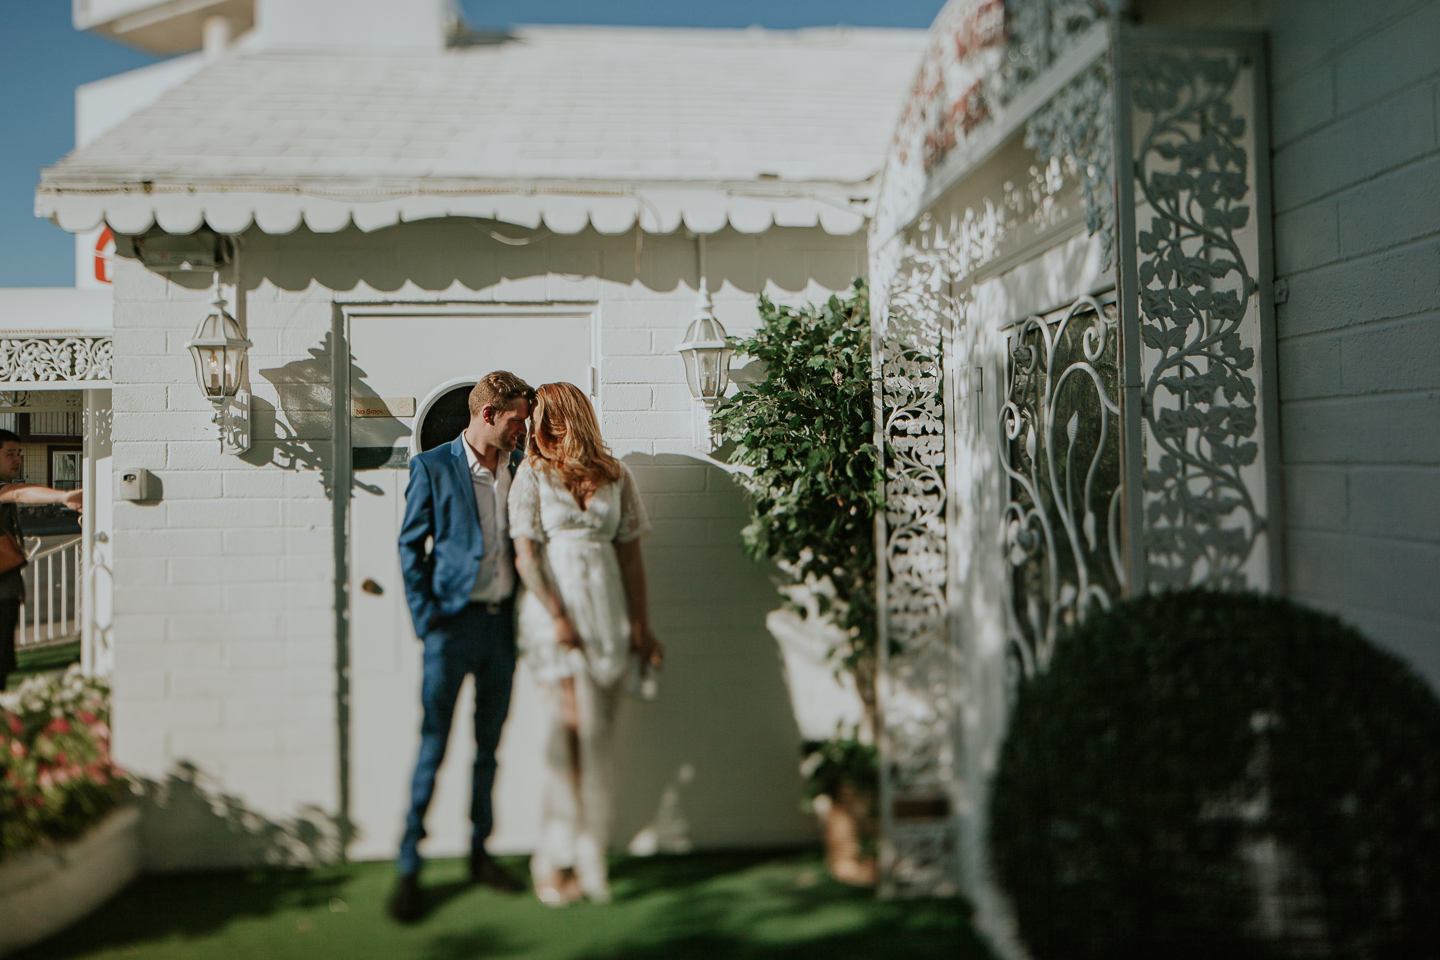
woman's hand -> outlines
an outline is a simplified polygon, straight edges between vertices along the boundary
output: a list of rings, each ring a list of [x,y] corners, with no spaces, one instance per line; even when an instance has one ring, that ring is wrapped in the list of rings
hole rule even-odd
[[[78,512],[83,512],[83,490],[77,489],[78,490],[69,491],[63,500],[61,501],[62,505]]]
[[[569,620],[568,616],[562,614],[554,618],[557,643],[562,647],[577,650],[582,649],[582,639],[573,623]]]
[[[631,650],[635,652],[640,663],[649,667],[658,669],[663,666],[664,656],[664,646],[653,634],[647,624],[638,624],[632,628]]]
[[[615,547],[625,589],[632,628],[631,648],[642,666],[657,669],[663,665],[664,647],[652,633],[649,626],[644,566],[639,540],[633,540],[623,543],[615,543]]]

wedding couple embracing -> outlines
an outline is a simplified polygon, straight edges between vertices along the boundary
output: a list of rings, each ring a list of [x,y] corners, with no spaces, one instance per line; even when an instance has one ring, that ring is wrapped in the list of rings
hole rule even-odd
[[[472,782],[470,875],[474,882],[518,892],[523,885],[490,858],[484,844],[491,831],[495,752],[509,706],[517,649],[543,688],[548,710],[541,831],[530,867],[537,897],[560,907],[580,899],[609,900],[606,854],[610,813],[610,736],[623,679],[632,666],[641,671],[660,667],[664,649],[651,633],[639,539],[649,528],[638,490],[629,469],[607,451],[590,400],[572,383],[549,383],[534,389],[513,374],[499,370],[482,378],[469,396],[470,423],[454,441],[413,457],[398,550],[415,631],[423,643],[422,734],[389,913],[405,923],[422,916],[419,845],[461,684],[468,673],[475,677],[475,762]],[[519,611],[514,608],[518,576],[524,587]]]

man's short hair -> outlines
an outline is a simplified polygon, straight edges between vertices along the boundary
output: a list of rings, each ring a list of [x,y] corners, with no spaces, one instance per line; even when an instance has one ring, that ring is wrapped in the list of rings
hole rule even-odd
[[[535,399],[535,390],[524,381],[512,373],[502,370],[489,373],[476,384],[469,396],[468,405],[471,418],[479,416],[484,406],[490,405],[499,410],[507,410],[515,401],[523,399],[533,404]]]
[[[7,443],[11,442],[22,443],[21,439],[18,434],[8,429],[0,428],[0,447]]]

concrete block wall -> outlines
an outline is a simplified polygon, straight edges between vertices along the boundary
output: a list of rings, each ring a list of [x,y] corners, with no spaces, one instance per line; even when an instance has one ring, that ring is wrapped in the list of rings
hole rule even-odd
[[[662,686],[673,693],[650,708],[628,711],[621,718],[615,834],[623,843],[656,816],[664,786],[676,791],[697,846],[787,844],[812,837],[814,825],[798,811],[797,736],[775,642],[764,626],[764,615],[780,605],[768,572],[745,557],[738,540],[749,508],[731,477],[695,456],[693,405],[674,346],[682,340],[696,306],[696,241],[645,239],[641,283],[627,281],[623,268],[600,285],[601,420],[605,437],[636,474],[655,532],[643,543],[655,631],[670,649]],[[725,232],[707,239],[707,268],[717,316],[730,334],[747,335],[758,327],[757,294],[763,291],[782,303],[820,302],[866,271],[864,238],[829,237],[817,230],[773,230],[757,237]],[[605,264],[633,262],[632,236],[604,247]]]
[[[146,468],[158,478],[160,490],[148,503],[117,502],[114,515],[115,625],[114,722],[118,762],[153,784],[147,790],[147,857],[153,870],[220,866],[276,857],[284,852],[257,839],[271,825],[291,826],[300,812],[325,832],[324,811],[335,810],[337,791],[331,508],[319,470],[286,469],[275,463],[265,436],[298,434],[314,451],[313,464],[329,460],[329,416],[316,423],[288,423],[272,385],[252,371],[292,362],[281,342],[308,327],[317,342],[329,331],[331,307],[322,299],[287,312],[239,309],[248,326],[258,442],[250,456],[221,454],[208,402],[200,395],[185,344],[209,309],[209,288],[172,282],[127,259],[116,258],[113,460],[116,470]],[[252,822],[239,830],[236,809]],[[225,796],[242,801],[227,812]]]
[[[667,787],[677,790],[698,845],[773,844],[810,836],[814,825],[798,812],[797,740],[775,646],[763,618],[779,602],[766,572],[749,561],[738,546],[746,511],[742,495],[724,472],[695,455],[690,398],[675,349],[695,311],[699,257],[695,238],[622,235],[547,236],[519,249],[487,238],[489,227],[516,238],[523,228],[438,219],[375,232],[271,237],[251,231],[242,246],[240,316],[253,343],[248,376],[254,394],[252,451],[241,457],[221,454],[184,345],[207,310],[208,290],[171,282],[122,257],[116,259],[115,469],[147,467],[159,478],[162,493],[153,503],[116,505],[115,749],[120,762],[150,781],[147,848],[153,870],[210,867],[275,858],[302,818],[326,832],[340,802],[340,736],[336,698],[336,537],[334,529],[331,362],[337,302],[587,303],[597,315],[601,426],[613,448],[636,472],[656,529],[645,546],[655,629],[672,649],[661,702],[623,721],[615,838],[622,843],[656,817]],[[707,240],[707,266],[718,314],[732,334],[754,330],[760,291],[787,302],[820,301],[865,270],[864,236],[830,237],[819,230],[777,229],[756,237],[726,231]],[[350,789],[394,788],[353,782]]]
[[[1299,601],[1334,611],[1404,657],[1440,689],[1440,440],[1440,53],[1440,2],[1408,0],[1288,0],[1269,9],[1276,273],[1289,285],[1288,301],[1277,306],[1288,592]]]

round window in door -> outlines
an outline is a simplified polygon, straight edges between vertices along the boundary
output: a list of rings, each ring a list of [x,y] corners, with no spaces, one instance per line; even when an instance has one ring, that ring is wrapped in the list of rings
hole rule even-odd
[[[468,401],[474,382],[451,385],[437,394],[421,412],[419,428],[417,432],[419,452],[424,452],[452,441],[465,429],[470,419]]]

